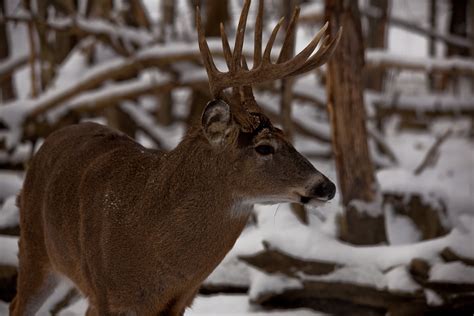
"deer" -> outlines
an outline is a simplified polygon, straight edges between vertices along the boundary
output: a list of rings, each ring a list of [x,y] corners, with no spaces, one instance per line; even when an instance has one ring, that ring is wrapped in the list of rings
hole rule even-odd
[[[298,75],[325,64],[335,50],[341,34],[341,29],[332,40],[326,33],[327,23],[303,50],[290,59],[281,57],[275,62],[271,62],[271,53],[282,19],[276,24],[262,54],[262,27],[263,1],[259,0],[255,28],[253,65],[250,70],[242,52],[250,0],[245,0],[240,17],[233,51],[221,25],[222,52],[229,71],[221,73],[216,66],[202,29],[199,7],[195,9],[199,49],[208,77],[212,98],[205,107],[200,121],[191,126],[180,143],[169,152],[146,148],[124,134],[105,126],[90,122],[71,125],[51,133],[31,161],[18,201],[20,211],[19,270],[16,296],[10,306],[11,315],[34,315],[62,279],[68,279],[88,301],[87,315],[182,315],[192,303],[201,285],[231,249],[244,228],[255,204],[260,203],[274,204],[288,202],[319,206],[335,196],[336,186],[293,147],[282,130],[274,126],[255,100],[252,85]],[[299,10],[295,8],[281,50],[287,49],[297,21]]]

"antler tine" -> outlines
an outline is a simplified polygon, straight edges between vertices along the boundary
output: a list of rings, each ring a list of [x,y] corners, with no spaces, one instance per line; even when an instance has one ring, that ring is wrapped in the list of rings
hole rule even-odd
[[[279,63],[283,62],[287,60],[291,57],[288,51],[293,48],[292,47],[292,39],[295,35],[296,24],[298,20],[300,11],[300,7],[296,7],[293,12],[292,16],[286,31],[285,37],[283,43],[277,63]]]
[[[226,35],[223,23],[221,21],[220,26],[220,31],[222,43],[223,51],[225,60],[227,65],[230,71],[231,67],[232,61],[232,54],[227,35]]]
[[[320,30],[313,38],[309,44],[299,53],[294,57],[286,62],[287,63],[291,63],[293,67],[297,69],[301,67],[307,60],[317,46],[326,31],[328,27],[328,23],[326,22],[325,24]]]
[[[299,11],[295,10],[292,16],[280,55],[276,63],[271,62],[271,51],[283,19],[275,26],[262,55],[262,36],[263,0],[260,0],[256,20],[254,56],[254,67],[249,71],[242,53],[246,24],[251,0],[246,0],[240,16],[234,47],[232,51],[223,25],[221,23],[221,36],[224,55],[229,71],[224,73],[219,71],[216,67],[203,31],[199,7],[196,8],[196,19],[199,47],[208,76],[211,93],[214,98],[226,98],[223,90],[230,87],[234,88],[234,96],[237,92],[242,96],[251,95],[245,91],[250,91],[253,84],[294,76],[315,68],[326,62],[332,54],[341,38],[342,30],[340,29],[333,40],[328,43],[325,37],[324,42],[315,54],[311,56],[323,37],[328,27],[327,22],[305,48],[294,57],[287,60],[285,52],[290,46],[290,38],[294,35]],[[237,106],[235,110],[239,113],[244,113],[246,110]],[[249,120],[243,116],[246,116],[242,114],[242,120]]]
[[[231,71],[236,71],[241,62],[241,57],[244,39],[247,19],[251,1],[250,0],[246,0],[242,9],[240,17],[236,34],[234,49]]]
[[[270,64],[271,52],[272,48],[278,32],[284,20],[283,16],[276,25],[273,30],[266,46],[264,52],[262,60],[263,65],[264,64]]]
[[[340,40],[342,36],[342,25],[336,34],[335,38],[327,45],[325,43],[329,40],[329,36],[325,37],[322,42],[324,43],[320,49],[310,58],[307,61],[303,66],[288,75],[288,77],[293,76],[307,72],[322,65],[327,62],[334,52],[337,47]]]
[[[255,99],[252,88],[250,85],[243,85],[241,89],[241,98],[243,102],[245,107],[249,113],[255,113],[262,112]],[[245,55],[242,55],[242,69],[246,70],[247,71],[249,70]]]
[[[263,20],[263,16],[264,0],[259,0],[258,9],[256,20],[255,28],[254,43],[253,69],[255,69],[260,65],[262,58],[262,38]]]
[[[215,86],[214,81],[215,75],[219,73],[219,71],[216,67],[209,48],[202,28],[200,9],[198,5],[196,8],[196,23],[198,35],[198,41],[199,47],[201,54],[209,79],[211,94],[216,98],[220,92]]]

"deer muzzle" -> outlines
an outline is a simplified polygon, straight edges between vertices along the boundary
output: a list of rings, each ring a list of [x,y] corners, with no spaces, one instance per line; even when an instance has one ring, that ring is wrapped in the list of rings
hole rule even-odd
[[[324,176],[322,176],[322,180],[320,177],[317,181],[311,181],[304,191],[298,194],[300,198],[300,204],[313,204],[318,205],[322,203],[320,202],[325,202],[330,200],[334,198],[336,191],[336,187],[334,183]]]

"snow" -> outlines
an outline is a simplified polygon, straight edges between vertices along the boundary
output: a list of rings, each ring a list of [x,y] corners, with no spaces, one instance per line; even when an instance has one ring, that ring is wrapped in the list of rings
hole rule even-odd
[[[405,194],[419,194],[426,203],[430,203],[434,208],[442,209],[441,201],[449,211],[447,215],[446,224],[451,224],[459,222],[458,217],[464,214],[472,214],[474,202],[474,154],[474,143],[463,135],[463,129],[469,131],[470,127],[461,122],[451,120],[449,125],[458,130],[439,147],[439,157],[434,167],[429,167],[416,177],[413,172],[423,159],[429,149],[435,141],[437,135],[444,133],[447,126],[446,122],[433,126],[433,131],[428,133],[404,131],[397,131],[395,127],[388,128],[386,132],[386,138],[390,147],[395,149],[399,166],[380,170],[376,175],[382,191]]]
[[[311,279],[328,280],[361,284],[372,285],[379,289],[393,288],[399,291],[414,291],[414,286],[408,278],[397,280],[403,271],[392,270],[401,267],[406,267],[415,258],[425,259],[429,262],[440,262],[439,253],[448,246],[462,256],[474,258],[474,247],[470,246],[458,247],[469,242],[474,239],[474,230],[464,231],[455,228],[446,236],[430,240],[405,245],[355,246],[349,245],[335,239],[331,236],[326,235],[321,228],[321,222],[314,214],[310,213],[309,218],[310,222],[308,226],[301,225],[286,207],[276,215],[271,211],[272,207],[264,206],[258,206],[258,221],[262,234],[262,238],[273,248],[284,252],[297,258],[316,261],[331,262],[345,267],[325,276],[311,276]],[[254,282],[258,282],[258,288],[264,287],[259,283],[264,283],[265,278],[261,277],[257,280],[252,277],[252,288]],[[253,294],[257,295],[258,291],[254,290]]]
[[[379,289],[383,289],[387,287],[387,281],[383,273],[379,270],[374,267],[352,266],[348,266],[337,269],[328,274],[317,276],[312,276],[300,274],[301,279],[305,281],[313,281],[332,282],[336,283],[339,282],[355,284],[364,286],[368,286]]]
[[[322,316],[324,314],[308,310],[309,309],[299,309],[280,311],[277,310],[267,311],[262,310],[257,307],[250,304],[246,295],[215,295],[211,296],[197,296],[193,303],[192,307],[185,312],[185,316],[215,316],[219,315],[234,316],[263,316],[267,315],[276,316]],[[58,316],[71,316],[84,315],[87,308],[87,302],[83,299],[81,299],[58,314]],[[0,312],[2,307],[0,304]]]
[[[243,295],[218,295],[214,296],[198,296],[193,305],[185,314],[187,316],[199,316],[226,315],[230,316],[247,315],[257,316],[258,315],[268,315],[289,316],[296,315],[294,316],[313,315],[322,315],[321,313],[317,313],[313,311],[302,309],[286,311],[266,311],[259,310],[257,306],[249,305],[247,296]]]
[[[405,266],[397,266],[385,274],[387,282],[387,287],[389,291],[396,292],[408,292],[413,293],[422,289],[420,285],[413,280]]]
[[[162,73],[146,73],[140,75],[139,79],[133,79],[116,83],[110,84],[103,88],[85,93],[83,93],[69,102],[65,103],[65,105],[53,110],[48,113],[48,117],[49,121],[54,122],[56,121],[65,114],[72,110],[79,108],[92,108],[100,101],[109,100],[113,98],[121,98],[121,96],[127,96],[132,93],[142,94],[143,91],[147,91],[170,83],[170,79],[169,75]]]
[[[19,214],[18,209],[16,205],[16,196],[13,195],[6,199],[2,206],[0,208],[0,228],[4,228],[16,226],[19,224]]]
[[[428,305],[434,306],[438,306],[443,304],[443,300],[441,296],[439,295],[434,291],[430,289],[424,289],[425,296],[427,301]]]
[[[154,119],[144,110],[139,107],[132,104],[126,102],[122,102],[121,109],[127,113],[141,126],[149,132],[156,138],[160,140],[162,146],[166,149],[171,149],[175,147],[180,141],[185,130],[185,126],[180,123],[174,123],[173,125],[166,127],[161,126],[156,124]]]
[[[25,64],[28,58],[28,55],[24,54],[25,55],[17,55],[6,60],[2,60],[0,63],[0,76],[2,76],[10,71],[19,65],[24,64]]]
[[[0,236],[0,264],[14,266],[18,266],[18,259],[17,255],[18,251],[18,237],[5,236],[1,235]]]
[[[472,232],[464,234],[455,229],[447,236],[417,243],[408,245],[376,246],[352,246],[328,237],[317,231],[312,231],[306,227],[302,228],[300,226],[299,231],[288,228],[284,230],[284,234],[277,232],[269,233],[265,238],[272,246],[298,258],[312,260],[327,261],[345,265],[374,266],[383,271],[399,265],[408,265],[413,258],[421,258],[431,262],[437,260],[439,253],[446,247],[465,242],[474,236]],[[471,252],[470,257],[474,256]]]
[[[250,226],[245,229],[233,247],[216,269],[209,275],[204,284],[217,285],[225,285],[242,286],[247,287],[250,283],[251,274],[247,265],[242,261],[237,258],[240,256],[249,255],[264,249],[261,243],[256,241],[261,240],[260,231],[254,226]]]
[[[425,177],[415,176],[412,171],[401,168],[388,168],[382,170],[377,173],[377,179],[381,187],[383,192],[398,193],[405,196],[406,199],[411,195],[419,194],[423,202],[430,205],[435,209],[440,210],[443,206],[440,201],[448,198],[443,194],[444,190],[444,186],[438,182],[427,182]]]
[[[2,200],[8,197],[16,195],[19,191],[21,189],[23,180],[21,176],[16,172],[15,172],[4,170],[0,171],[0,200]]]
[[[365,94],[367,104],[374,104],[383,108],[392,108],[410,110],[414,110],[421,114],[425,111],[437,111],[441,112],[446,111],[457,113],[464,110],[474,110],[474,106],[473,95],[454,96],[446,93],[442,94],[438,93],[430,94],[424,94],[410,95],[402,94],[398,91],[392,93],[388,92],[384,94],[375,93],[368,90]]]
[[[375,66],[379,64],[389,64],[402,65],[413,70],[419,70],[426,72],[433,70],[446,71],[454,71],[460,73],[474,73],[474,62],[470,59],[458,57],[442,58],[437,58],[421,57],[417,58],[412,56],[398,54],[386,51],[387,50],[366,50],[366,60]]]
[[[390,245],[399,245],[415,243],[420,241],[422,237],[420,232],[416,226],[411,219],[407,216],[395,213],[392,205],[386,205],[384,215],[385,213],[385,221],[388,241]]]
[[[441,282],[458,283],[465,283],[474,284],[474,267],[466,265],[461,262],[451,262],[447,263],[437,263],[432,266],[430,272],[429,281]]]
[[[248,294],[250,299],[255,299],[261,295],[267,293],[277,294],[289,289],[302,289],[303,285],[301,281],[297,279],[288,277],[284,275],[279,274],[275,274],[269,275],[259,271],[252,269],[251,272],[252,276],[251,280],[252,280],[250,289]]]

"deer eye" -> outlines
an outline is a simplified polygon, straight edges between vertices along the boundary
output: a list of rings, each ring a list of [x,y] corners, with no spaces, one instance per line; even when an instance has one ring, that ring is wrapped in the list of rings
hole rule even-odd
[[[273,147],[269,145],[260,145],[256,147],[255,148],[256,152],[260,154],[261,155],[269,155],[274,153],[275,151]]]

